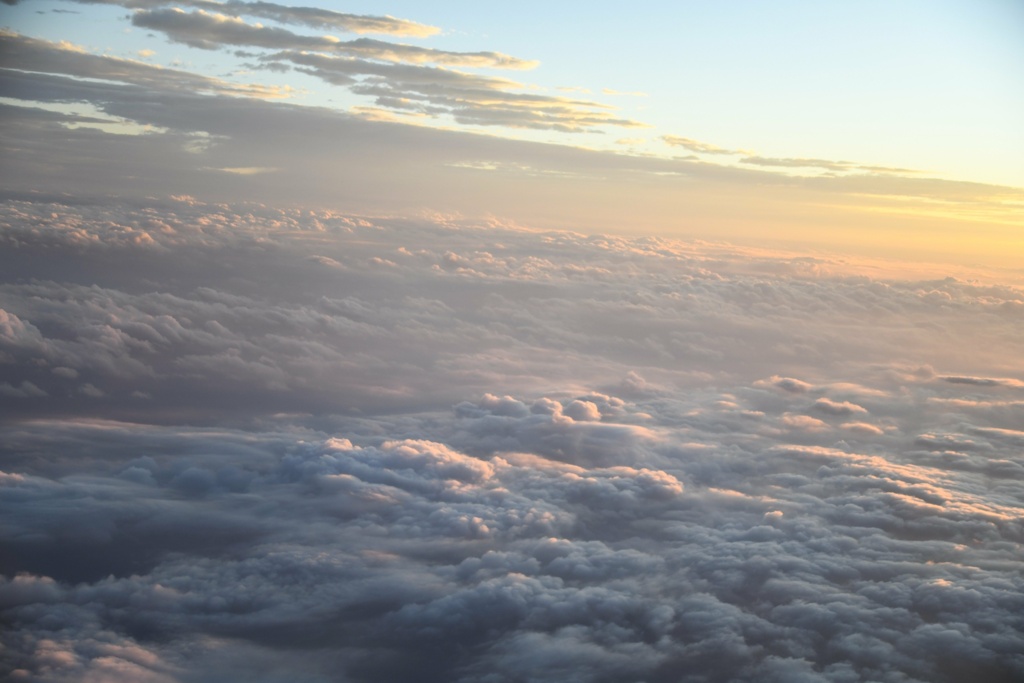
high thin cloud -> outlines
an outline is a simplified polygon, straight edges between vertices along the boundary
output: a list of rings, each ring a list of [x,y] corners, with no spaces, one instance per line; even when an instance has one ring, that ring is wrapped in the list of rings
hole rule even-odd
[[[511,80],[465,73],[439,67],[391,62],[426,61],[478,65],[509,64],[511,58],[493,53],[448,53],[363,39],[346,43],[310,38],[317,45],[324,41],[338,52],[346,52],[371,58],[333,57],[316,52],[287,50],[263,56],[262,65],[287,63],[298,65],[299,70],[360,94],[372,96],[377,105],[399,111],[416,111],[432,116],[448,114],[460,122],[488,126],[496,125],[576,132],[607,126],[638,128],[645,124],[614,116],[610,106],[591,101],[521,92],[522,85]],[[160,91],[183,92],[213,92],[260,97],[287,96],[287,88],[238,84],[136,61],[89,54],[73,46],[48,42],[6,31],[0,35],[3,60],[0,66],[10,69],[110,80],[140,85]],[[282,29],[256,28],[230,20],[210,19],[224,36],[224,25],[243,26],[241,42],[251,44],[250,30],[276,39],[263,41],[264,46],[292,47],[304,43]],[[35,93],[21,92],[7,88],[6,95],[27,99],[48,99]],[[8,78],[27,82],[45,77],[9,73]],[[78,100],[95,100],[83,83]]]
[[[807,158],[778,158],[753,155],[750,151],[724,148],[713,144],[675,135],[664,135],[659,138],[666,144],[672,147],[680,147],[695,153],[713,155],[743,155],[739,163],[762,167],[785,169],[815,169],[834,173],[865,172],[871,174],[890,174],[899,175],[916,174],[921,172],[912,169],[858,164],[854,162]]]
[[[4,96],[16,99],[43,100],[49,99],[45,93],[33,93],[20,88],[18,83],[40,82],[42,90],[46,90],[46,75],[56,74],[82,79],[97,79],[135,85],[156,90],[194,92],[263,98],[286,97],[287,89],[256,84],[239,84],[182,70],[162,67],[134,60],[92,54],[79,47],[66,43],[56,43],[23,35],[0,28],[0,68],[6,81],[2,92]],[[85,80],[77,80],[76,85],[81,89],[74,99],[78,101],[102,100],[102,94],[90,95],[90,88],[99,85]]]
[[[439,32],[440,28],[403,19],[387,16],[361,15],[338,12],[321,8],[299,6],[295,7],[269,2],[245,2],[238,0],[230,0],[226,2],[215,2],[207,0],[177,0],[173,2],[166,0],[71,0],[83,4],[109,4],[139,10],[162,8],[170,5],[190,7],[229,16],[250,16],[270,19],[279,23],[305,25],[312,28],[357,33],[369,33],[402,36],[428,37]]]
[[[349,41],[342,41],[332,36],[303,36],[286,29],[248,23],[231,15],[204,11],[186,12],[178,8],[136,11],[132,16],[132,24],[138,27],[161,31],[173,41],[204,49],[218,49],[227,45],[246,46],[279,50],[310,50],[397,62],[426,63],[479,68],[527,69],[535,67],[538,63],[492,52],[458,53],[366,38]]]
[[[200,10],[192,13],[173,8],[136,11],[131,20],[136,26],[163,31],[170,39],[195,47],[214,50],[229,45],[277,50],[259,57],[260,68],[277,69],[286,64],[299,64],[298,70],[372,98],[378,107],[400,112],[411,112],[431,117],[448,115],[461,124],[543,129],[572,132],[596,129],[601,126],[644,127],[641,123],[612,115],[610,106],[591,101],[523,92],[523,85],[508,80],[464,73],[442,67],[529,69],[538,63],[492,52],[457,53],[364,38],[345,42],[331,36],[301,36],[285,29],[249,24],[238,18]]]
[[[858,171],[879,174],[915,174],[921,172],[911,169],[881,166],[868,166],[847,161],[838,161],[808,158],[777,158],[757,156],[747,156],[741,159],[741,163],[767,167],[818,169],[833,172],[841,172]]]
[[[1020,364],[1020,316],[1006,314],[1024,300],[1021,289],[955,280],[880,280],[846,262],[796,258],[699,243],[577,235],[438,219],[379,218],[257,205],[214,205],[181,197],[143,202],[6,200],[0,218],[0,515],[0,616],[5,624],[0,674],[13,680],[274,681],[282,670],[301,680],[548,681],[1009,681],[1024,675],[1019,639],[1024,603],[1016,549],[1024,539]]]
[[[642,129],[646,124],[617,117],[608,111],[611,107],[594,102],[563,97],[519,92],[520,84],[504,79],[469,74],[433,67],[381,64],[368,61],[333,57],[309,52],[286,52],[268,56],[272,61],[285,60],[298,65],[298,70],[338,85],[346,85],[355,93],[374,97],[376,105],[395,110],[420,112],[428,115],[449,114],[459,123],[559,130],[563,132],[578,132],[604,125]]]
[[[712,144],[699,141],[684,137],[673,135],[663,135],[660,139],[667,144],[674,147],[681,147],[692,152],[717,155],[729,155],[742,154],[742,151],[723,148]]]

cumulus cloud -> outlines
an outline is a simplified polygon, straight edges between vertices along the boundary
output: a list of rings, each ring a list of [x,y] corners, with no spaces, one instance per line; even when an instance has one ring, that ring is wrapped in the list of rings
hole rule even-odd
[[[848,401],[834,401],[823,396],[814,402],[810,409],[827,415],[838,416],[847,416],[857,414],[863,414],[868,412],[863,407]]]
[[[19,398],[25,398],[42,397],[47,395],[47,393],[28,381],[22,381],[17,387],[7,382],[0,383],[0,395],[8,397]]]
[[[1019,319],[1004,314],[1021,290],[958,280],[880,280],[855,269],[810,272],[788,255],[768,255],[722,245],[539,231],[451,218],[402,219],[266,206],[211,204],[181,197],[140,203],[7,199],[0,209],[0,516],[0,606],[3,676],[33,680],[277,680],[279,670],[301,680],[356,680],[940,681],[1012,680],[1024,675],[1019,639],[1024,589],[1017,567],[1024,485],[1019,402],[1010,359],[1019,358]]]
[[[794,378],[774,376],[766,380],[759,380],[756,386],[773,386],[791,393],[804,393],[810,390],[813,386],[806,382]]]

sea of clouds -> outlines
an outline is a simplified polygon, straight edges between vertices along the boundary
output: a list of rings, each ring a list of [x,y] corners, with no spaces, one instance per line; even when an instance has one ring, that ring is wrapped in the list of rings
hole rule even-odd
[[[0,204],[0,651],[0,674],[13,681],[514,681],[1005,682],[1024,679],[1024,289],[955,278],[890,277],[868,265],[695,242],[543,232],[441,216],[391,219],[245,205],[211,205],[180,197],[139,203],[9,199]]]

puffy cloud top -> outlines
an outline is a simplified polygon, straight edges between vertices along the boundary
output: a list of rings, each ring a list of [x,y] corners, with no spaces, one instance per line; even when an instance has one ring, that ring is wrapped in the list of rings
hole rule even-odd
[[[999,681],[1024,677],[1024,585],[1019,570],[1024,482],[1020,348],[1020,289],[952,280],[921,282],[873,279],[835,262],[809,273],[782,256],[665,240],[592,237],[439,221],[399,221],[258,206],[212,206],[182,198],[140,206],[8,201],[0,215],[0,515],[1,674],[12,680],[252,681],[293,680],[556,681]]]

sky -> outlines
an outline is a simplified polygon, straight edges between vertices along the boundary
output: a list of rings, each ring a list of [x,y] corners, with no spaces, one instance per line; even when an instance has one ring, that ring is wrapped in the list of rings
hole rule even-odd
[[[27,1],[4,6],[6,80],[2,102],[20,114],[5,117],[9,140],[41,135],[31,113],[46,108],[49,149],[24,146],[5,150],[11,191],[60,191],[71,182],[94,194],[189,194],[211,202],[263,197],[276,202],[385,215],[395,211],[497,217],[535,226],[621,234],[653,234],[1012,269],[1020,263],[1024,97],[1024,9],[1015,1],[923,2],[636,3],[628,12],[601,2],[583,12],[569,4],[527,3],[506,9],[463,3],[356,4],[337,11],[403,21],[355,24],[269,9],[227,10],[213,3]],[[124,137],[111,146],[93,133],[96,127]],[[140,87],[163,105],[144,107],[135,96]],[[90,121],[54,119],[74,112]]]
[[[0,4],[0,617],[0,679],[43,683],[372,682],[970,683],[1024,680],[1024,174],[1024,6],[1017,2],[565,3],[329,3],[22,0]]]

